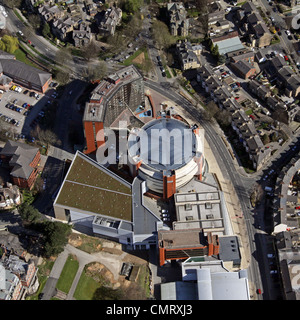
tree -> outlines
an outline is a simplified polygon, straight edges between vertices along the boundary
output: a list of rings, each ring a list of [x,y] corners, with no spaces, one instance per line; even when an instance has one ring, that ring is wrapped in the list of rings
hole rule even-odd
[[[201,30],[205,37],[207,36],[209,28],[208,23],[208,17],[209,13],[208,6],[208,0],[196,0],[195,3],[196,8],[199,12],[199,15],[198,20],[200,23]]]
[[[143,3],[143,0],[125,0],[123,3],[123,10],[128,13],[131,14],[133,14],[138,11]]]
[[[50,37],[51,37],[51,31],[50,26],[46,21],[43,25],[42,32],[42,34],[45,38]]]
[[[39,211],[31,205],[26,202],[19,206],[19,210],[18,210],[22,219],[22,220],[27,222],[32,223],[36,222],[41,219],[41,215]]]
[[[217,43],[214,47],[213,45],[211,52],[214,57],[218,58],[219,56],[219,51]]]
[[[0,46],[1,50],[5,51],[12,54],[18,49],[19,45],[19,43],[18,38],[12,36],[6,35],[5,35],[1,38],[0,42]]]
[[[72,57],[70,50],[66,48],[62,48],[56,52],[55,59],[58,64],[64,65],[69,61],[73,58]]]
[[[105,62],[103,61],[101,61],[96,64],[98,65],[88,65],[84,70],[84,75],[87,81],[101,80],[106,74],[107,72],[107,66]]]
[[[156,43],[159,49],[167,50],[173,43],[175,43],[175,39],[172,37],[166,24],[161,21],[157,20],[153,22],[152,29],[153,36]]]
[[[214,101],[209,101],[207,105],[207,110],[211,117],[215,117],[215,115],[219,112],[219,108],[218,107]]]
[[[71,230],[72,226],[61,222],[55,221],[56,222],[49,221],[45,221],[43,224],[44,251],[44,253],[45,257],[49,257],[53,255],[57,255],[63,251],[65,246],[68,242],[68,238],[71,232]]]
[[[28,22],[29,20],[31,25],[35,30],[38,30],[41,26],[41,19],[39,15],[37,14],[30,14],[28,18]]]
[[[56,79],[60,84],[64,85],[68,83],[70,79],[70,77],[69,73],[62,71],[58,71],[55,78],[56,78]]]
[[[61,145],[61,141],[58,138],[56,134],[52,131],[48,129],[44,130],[40,130],[39,134],[38,132],[38,137],[41,142],[45,144],[46,144],[48,150],[49,145]]]
[[[10,8],[12,9],[15,8],[19,8],[21,6],[22,0],[5,0],[5,5]]]
[[[99,54],[99,49],[94,42],[89,42],[91,43],[87,45],[82,52],[83,57],[88,61],[89,61],[94,58],[96,58]]]

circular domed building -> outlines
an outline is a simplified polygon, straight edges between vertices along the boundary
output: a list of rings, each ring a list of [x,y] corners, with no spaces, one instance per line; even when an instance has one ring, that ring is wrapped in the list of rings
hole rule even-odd
[[[168,199],[180,188],[191,180],[194,176],[198,176],[201,180],[205,169],[205,163],[203,155],[203,146],[199,132],[199,128],[196,126],[191,127],[186,123],[180,120],[167,116],[155,119],[147,123],[142,128],[133,128],[130,133],[128,139],[128,161],[131,172],[135,177],[137,175],[147,182],[147,188],[156,193],[163,195],[163,198]]]

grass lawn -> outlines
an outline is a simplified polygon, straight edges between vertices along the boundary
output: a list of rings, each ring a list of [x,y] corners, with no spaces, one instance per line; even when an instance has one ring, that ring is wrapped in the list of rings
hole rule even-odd
[[[73,255],[69,255],[67,259],[59,279],[57,283],[56,288],[66,293],[66,295],[69,291],[71,287],[79,266],[79,264],[77,260]]]
[[[21,49],[19,49],[21,48],[17,49],[14,53],[15,56],[17,60],[18,60],[36,68],[37,66],[29,60],[26,56],[25,52]]]
[[[77,300],[92,300],[94,293],[97,289],[101,287],[101,284],[90,277],[86,275],[86,274],[84,269],[79,280],[78,284],[74,293],[74,298]]]

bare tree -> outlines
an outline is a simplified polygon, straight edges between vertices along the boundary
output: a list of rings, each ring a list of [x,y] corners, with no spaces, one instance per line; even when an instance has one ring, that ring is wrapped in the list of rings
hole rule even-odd
[[[73,58],[72,57],[70,50],[66,48],[61,48],[63,49],[58,50],[55,56],[55,59],[58,64],[64,65]]]
[[[37,139],[42,143],[45,144],[47,149],[48,149],[49,145],[55,145],[59,146],[61,145],[61,141],[58,138],[56,134],[52,131],[48,129],[45,130],[41,129],[39,125],[37,125],[33,131],[32,130],[31,135]]]
[[[103,61],[101,61],[96,64],[98,65],[93,64],[89,64],[83,71],[84,73],[83,75],[86,79],[88,81],[100,80],[106,75],[107,71],[107,66],[105,62]]]
[[[209,2],[208,0],[196,0],[195,3],[196,7],[199,12],[199,15],[198,20],[200,23],[202,33],[206,36],[208,33],[208,18],[209,10],[208,6]]]
[[[89,42],[91,43],[86,46],[85,46],[83,50],[82,49],[82,54],[84,58],[88,61],[90,61],[90,60],[98,57],[100,51],[99,49],[94,42]]]

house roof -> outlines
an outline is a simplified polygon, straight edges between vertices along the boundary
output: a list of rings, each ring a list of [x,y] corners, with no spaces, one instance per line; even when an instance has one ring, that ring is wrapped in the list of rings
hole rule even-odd
[[[237,35],[233,37],[230,37],[219,40],[221,38],[219,38],[212,39],[214,45],[218,45],[218,49],[220,54],[224,54],[242,49],[244,49],[244,47],[240,40],[238,36]]]
[[[28,179],[30,175],[34,169],[30,165],[37,153],[39,149],[23,143],[8,140],[3,149],[1,150],[0,155],[11,156],[9,163],[9,165],[13,167],[11,174],[12,176],[21,178]]]
[[[6,75],[13,78],[23,79],[37,86],[43,86],[52,76],[51,74],[47,72],[28,65],[20,61],[12,59],[1,58],[0,61],[0,72],[2,72]]]

